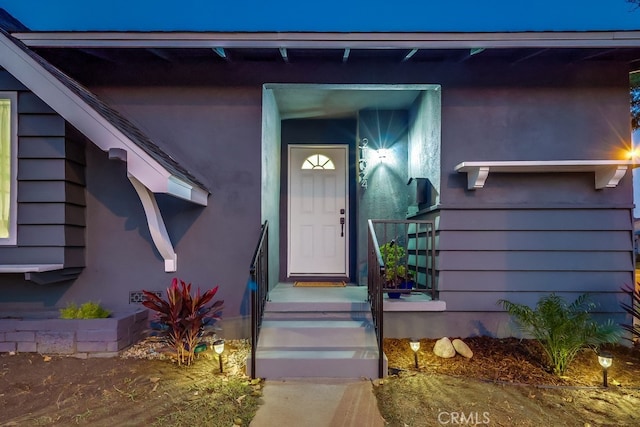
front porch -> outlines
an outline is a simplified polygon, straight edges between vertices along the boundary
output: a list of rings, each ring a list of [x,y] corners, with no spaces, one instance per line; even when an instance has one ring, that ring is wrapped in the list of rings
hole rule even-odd
[[[264,314],[256,347],[255,375],[264,378],[291,378],[314,377],[355,378],[359,377],[378,378],[379,349],[366,286],[348,285],[344,287],[295,287],[293,283],[280,282],[270,292],[264,308]],[[383,298],[384,311],[442,311],[445,304],[441,301],[431,301],[431,297],[423,292],[406,293],[399,299]],[[386,357],[383,353],[383,373],[387,372]],[[246,366],[251,367],[251,359]]]
[[[256,350],[255,373],[261,378],[332,377],[337,378],[378,377],[378,364],[379,354],[375,331],[371,318],[371,309],[367,299],[367,288],[353,285],[339,288],[315,287],[295,287],[293,283],[279,283],[269,293],[269,298],[265,305],[263,318]],[[249,360],[246,366],[252,366]]]

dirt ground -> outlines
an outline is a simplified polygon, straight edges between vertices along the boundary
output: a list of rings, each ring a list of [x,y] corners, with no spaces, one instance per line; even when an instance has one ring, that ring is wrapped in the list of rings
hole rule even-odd
[[[436,340],[421,340],[417,370],[413,353],[409,349],[408,340],[385,340],[385,352],[388,356],[390,371],[395,373],[375,389],[383,415],[390,425],[401,426],[474,425],[513,426],[640,426],[640,349],[620,346],[607,347],[614,356],[614,362],[608,373],[608,389],[603,388],[602,370],[593,351],[586,349],[580,352],[563,377],[558,377],[548,372],[543,351],[535,341],[512,339],[492,339],[484,337],[464,339],[475,354],[469,360],[458,355],[451,359],[438,358],[431,352]]]
[[[387,424],[393,426],[481,425],[510,426],[640,426],[640,349],[612,346],[615,359],[609,371],[609,389],[602,389],[602,373],[594,353],[588,350],[581,352],[564,378],[558,378],[545,371],[543,354],[535,342],[509,339],[472,338],[465,340],[474,352],[472,360],[463,358],[441,359],[432,354],[433,340],[422,340],[417,371],[407,340],[385,340],[385,349],[393,375],[382,381],[374,381],[374,389]],[[242,375],[246,348],[239,347],[226,353],[224,374],[220,374],[216,355],[204,354],[191,368],[179,368],[169,361],[128,358],[94,359],[82,360],[74,358],[33,354],[0,354],[0,426],[65,425],[121,426],[162,425],[184,425],[179,420],[191,420],[190,424],[231,426],[235,422],[221,418],[219,422],[205,421],[199,402],[212,399],[211,378],[219,379],[217,388]],[[235,421],[247,426],[251,418]],[[240,398],[234,397],[234,402],[241,403]]]
[[[259,392],[252,396],[255,389],[244,376],[244,359],[249,350],[246,342],[226,342],[226,349],[223,355],[224,372],[220,374],[218,356],[210,350],[200,354],[196,362],[190,367],[179,367],[156,351],[159,345],[143,344],[131,349],[120,358],[95,358],[82,360],[72,357],[51,356],[29,353],[11,355],[7,353],[0,354],[0,426],[57,426],[84,425],[117,427],[124,426],[168,426],[195,425],[218,426],[247,425],[257,409]],[[240,413],[249,414],[249,418],[237,419]],[[242,405],[245,410],[232,413]],[[224,404],[214,405],[221,400]]]

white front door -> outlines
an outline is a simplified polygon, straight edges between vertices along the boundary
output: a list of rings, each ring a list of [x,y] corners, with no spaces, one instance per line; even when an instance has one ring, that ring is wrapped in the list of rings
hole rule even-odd
[[[348,219],[347,146],[340,145],[324,146],[301,146],[289,145],[288,223],[288,276],[302,275],[315,276],[348,276]]]

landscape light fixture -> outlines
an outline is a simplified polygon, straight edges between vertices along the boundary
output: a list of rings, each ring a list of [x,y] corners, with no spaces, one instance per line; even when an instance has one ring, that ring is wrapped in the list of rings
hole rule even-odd
[[[613,359],[613,355],[611,353],[604,351],[599,351],[598,354],[598,363],[602,366],[603,370],[603,386],[608,387],[607,373],[608,369],[612,364]]]
[[[224,340],[222,339],[217,339],[219,340],[214,341],[212,346],[214,351],[218,356],[219,361],[220,373],[224,372],[223,371],[222,357],[221,354],[223,353],[224,349]]]
[[[410,341],[410,347],[413,352],[414,352],[414,357],[415,367],[417,370],[418,366],[418,353],[417,353],[420,348],[420,344],[419,340],[412,338]]]

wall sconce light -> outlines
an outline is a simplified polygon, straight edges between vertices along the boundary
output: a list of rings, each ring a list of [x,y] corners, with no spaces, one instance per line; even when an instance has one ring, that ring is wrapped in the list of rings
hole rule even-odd
[[[414,357],[415,367],[417,370],[418,366],[418,351],[420,348],[420,341],[414,338],[411,338],[410,343],[410,347],[413,352],[414,352]]]
[[[612,364],[613,359],[613,355],[611,353],[604,351],[599,351],[598,354],[598,363],[602,366],[603,370],[603,386],[608,387],[607,375],[608,369]]]
[[[212,347],[215,352],[218,355],[220,372],[221,374],[223,371],[222,357],[221,356],[224,350],[224,341],[223,339],[219,339],[215,341],[214,341],[212,345]]]
[[[382,148],[377,150],[376,150],[378,158],[380,162],[384,162],[389,156],[390,158],[390,153],[389,149]]]

